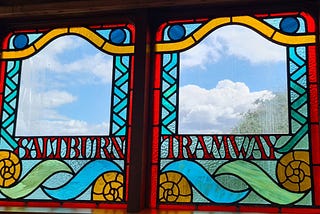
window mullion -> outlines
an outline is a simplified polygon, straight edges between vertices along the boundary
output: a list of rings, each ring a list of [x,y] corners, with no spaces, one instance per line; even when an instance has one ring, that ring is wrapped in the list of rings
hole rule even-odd
[[[131,154],[130,161],[129,181],[128,202],[128,212],[137,212],[145,208],[145,201],[146,199],[145,192],[147,180],[147,153],[148,143],[147,145],[148,137],[148,107],[149,77],[149,61],[150,47],[148,37],[149,37],[148,18],[147,11],[143,10],[144,11],[137,11],[135,18],[136,34],[135,51],[134,55],[135,59],[133,80],[132,103],[132,126],[130,154]]]

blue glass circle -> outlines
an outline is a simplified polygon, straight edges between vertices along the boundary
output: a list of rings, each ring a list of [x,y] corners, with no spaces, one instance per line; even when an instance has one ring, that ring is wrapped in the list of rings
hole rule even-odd
[[[111,42],[115,43],[116,44],[121,44],[125,41],[126,37],[126,34],[124,30],[122,29],[115,29],[113,30],[112,30],[110,34],[110,38]]]
[[[25,48],[28,44],[29,40],[27,36],[28,35],[22,34],[18,34],[20,35],[15,36],[13,40],[13,44],[15,48],[20,49],[21,49]]]
[[[280,29],[283,31],[287,33],[294,33],[298,31],[299,27],[299,20],[297,18],[293,17],[285,17],[287,18],[283,18],[280,23]]]
[[[181,25],[177,25],[179,24],[175,25],[172,25],[168,30],[168,35],[170,39],[175,41],[180,40],[184,37],[185,37],[186,32],[185,28]]]

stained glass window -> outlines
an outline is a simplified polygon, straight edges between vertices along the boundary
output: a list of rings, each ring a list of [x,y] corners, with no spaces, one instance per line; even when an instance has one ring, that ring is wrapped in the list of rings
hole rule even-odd
[[[0,193],[1,200],[21,200],[29,202],[45,202],[53,205],[57,202],[112,204],[116,207],[125,207],[127,203],[129,158],[128,151],[130,127],[131,101],[133,69],[134,37],[134,26],[130,24],[119,24],[115,25],[100,25],[89,27],[72,27],[48,29],[39,29],[13,32],[7,36],[3,43],[1,71],[1,143],[0,160],[1,164]]]
[[[205,210],[256,211],[285,212],[308,208],[320,208],[319,186],[316,182],[320,179],[319,132],[319,92],[317,51],[318,43],[317,19],[305,11],[291,12],[222,16],[203,10],[208,16],[200,17],[198,12],[173,15],[166,10],[150,9],[157,14],[133,12],[130,16],[137,24],[113,24],[51,28],[35,28],[24,30],[12,30],[2,39],[0,73],[0,205],[126,208],[135,212],[146,206],[150,208]]]
[[[312,179],[312,148],[318,148],[317,133],[318,124],[312,123],[318,121],[317,102],[318,98],[315,56],[315,26],[313,18],[307,13],[292,12],[277,14],[266,14],[169,21],[162,24],[157,30],[155,53],[155,80],[153,86],[154,109],[153,115],[152,193],[154,197],[150,206],[164,208],[181,207],[195,209],[206,209],[216,205],[269,205],[312,206],[315,196],[314,185]]]

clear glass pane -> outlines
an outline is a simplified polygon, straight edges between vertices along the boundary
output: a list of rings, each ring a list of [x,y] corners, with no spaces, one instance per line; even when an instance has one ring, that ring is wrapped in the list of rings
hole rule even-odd
[[[180,68],[179,113],[179,134],[201,133],[228,134],[255,134],[288,133],[287,69],[286,60],[286,48],[271,42],[252,30],[241,26],[232,25],[220,28],[212,33],[199,44],[181,54]]]
[[[20,85],[18,114],[16,127],[16,134],[22,136],[36,136],[40,135],[44,136],[61,135],[107,135],[109,130],[112,72],[112,57],[106,54],[101,52],[88,42],[80,37],[72,36],[64,36],[55,40],[33,57],[22,61],[21,81]]]

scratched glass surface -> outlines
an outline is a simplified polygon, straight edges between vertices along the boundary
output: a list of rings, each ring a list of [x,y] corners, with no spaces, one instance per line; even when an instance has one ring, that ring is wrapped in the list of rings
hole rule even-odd
[[[112,57],[99,51],[87,41],[79,37],[69,35],[61,37],[55,40],[34,56],[22,61],[21,83],[19,94],[19,104],[16,129],[16,135],[21,136],[62,136],[66,135],[70,136],[75,135],[107,135],[109,131],[110,103],[111,99]]]
[[[178,128],[180,134],[288,134],[288,112],[286,48],[271,42],[252,30],[241,26],[233,25],[220,28],[212,33],[200,43],[188,50],[181,53],[180,70],[179,109],[179,123]]]

